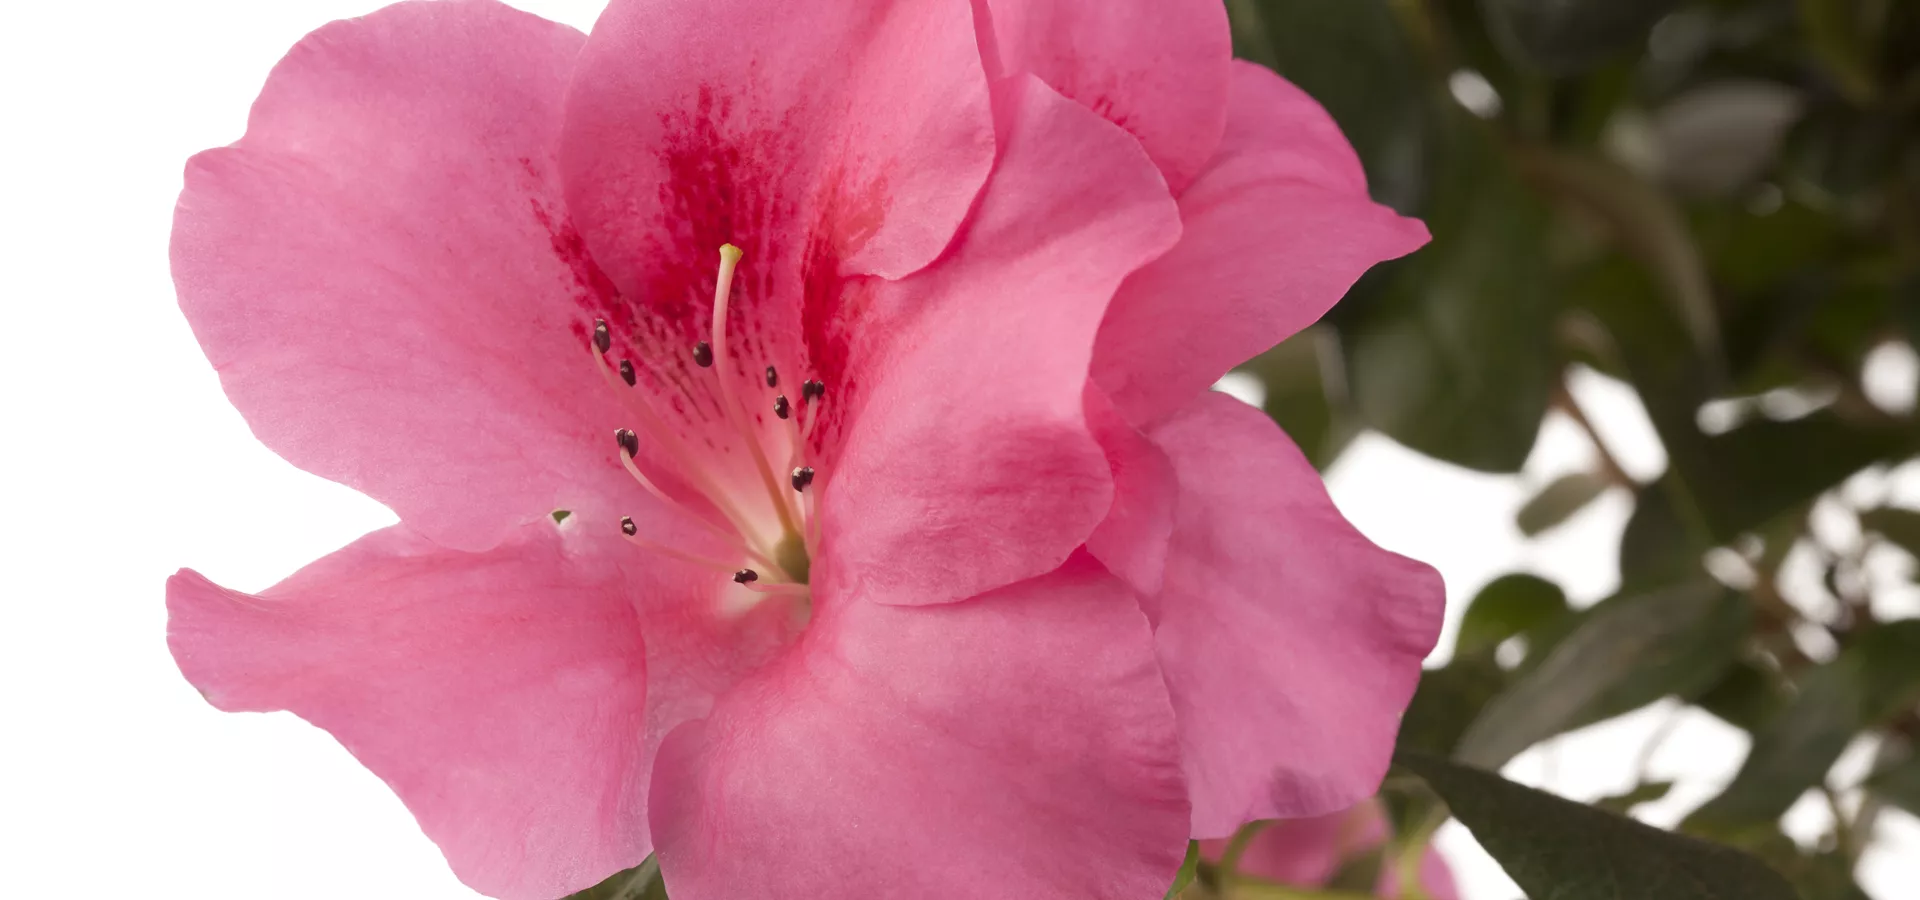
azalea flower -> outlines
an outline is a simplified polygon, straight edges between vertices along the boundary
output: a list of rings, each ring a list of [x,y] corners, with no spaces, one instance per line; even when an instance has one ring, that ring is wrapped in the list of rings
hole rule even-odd
[[[1311,888],[1325,887],[1337,878],[1345,866],[1360,862],[1387,844],[1388,833],[1385,813],[1379,801],[1371,799],[1349,809],[1321,816],[1275,822],[1260,826],[1245,843],[1234,871],[1287,885]],[[1401,900],[1407,896],[1408,876],[1424,900],[1459,900],[1449,866],[1436,848],[1426,847],[1414,872],[1407,872],[1404,861],[1390,855],[1381,860],[1372,894],[1384,900]],[[1228,850],[1227,840],[1203,841],[1201,854],[1217,863]]]
[[[492,896],[543,900],[581,889],[654,853],[675,900],[757,897],[1160,897],[1192,836],[1221,837],[1252,818],[1326,813],[1372,792],[1439,621],[1441,587],[1431,569],[1375,548],[1340,517],[1305,459],[1261,413],[1206,389],[1223,372],[1320,316],[1367,267],[1424,242],[1424,228],[1371,203],[1352,151],[1313,101],[1265,70],[1232,61],[1218,0],[916,0],[614,0],[589,36],[485,0],[404,3],[312,33],[271,74],[240,142],[193,158],[176,218],[172,259],[182,307],[230,396],[261,440],[296,465],[361,490],[395,510],[400,521],[251,596],[185,570],[168,582],[169,642],[185,675],[222,710],[290,710],[328,731],[398,793],[465,883]]]

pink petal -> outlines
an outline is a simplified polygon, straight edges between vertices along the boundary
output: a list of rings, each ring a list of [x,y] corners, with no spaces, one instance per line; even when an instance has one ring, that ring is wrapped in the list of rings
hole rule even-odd
[[[423,535],[463,550],[488,547],[520,521],[604,501],[621,483],[610,440],[612,401],[587,358],[585,335],[574,333],[576,301],[594,293],[596,275],[568,226],[553,173],[561,98],[582,38],[577,32],[486,0],[402,4],[321,28],[298,44],[272,72],[239,143],[200,154],[189,165],[175,220],[171,260],[180,303],[231,399],[263,441],[296,465],[360,489],[391,507]]]
[[[770,364],[791,387],[817,377],[829,386],[828,423],[820,438],[837,435],[841,411],[858,387],[846,373],[855,310],[842,300],[841,279],[866,272],[899,278],[927,265],[949,244],[990,172],[995,150],[991,107],[966,0],[874,4],[813,0],[616,0],[603,13],[585,47],[569,97],[561,153],[570,208],[614,286],[591,313],[609,322],[618,354],[631,357],[643,378],[667,402],[662,414],[707,458],[703,463],[742,507],[766,507],[764,477],[723,407],[719,377],[729,377],[749,417],[767,426],[773,396],[758,378]],[[744,250],[725,325],[734,358],[708,370],[690,365],[690,348],[710,337],[718,248],[728,242]]]
[[[1211,165],[1179,199],[1185,230],[1179,246],[1129,279],[1112,303],[1095,355],[1095,377],[1131,422],[1145,424],[1173,412],[1227,371],[1317,320],[1373,264],[1411,252],[1428,240],[1425,227],[1369,200],[1353,153],[1327,115],[1312,100],[1263,67],[1236,62],[1227,135]]]
[[[1111,293],[1126,274],[1171,246],[1178,232],[1175,209],[1150,161],[1122,131],[1027,76],[1006,82],[1004,152],[967,230],[941,264],[901,282],[871,283],[869,334],[887,332],[857,376],[868,388],[824,490],[826,547],[863,592],[896,603],[946,603],[1050,571],[1082,543],[1111,506],[1111,469],[1086,420],[1082,399],[1095,332]]]
[[[1190,183],[1214,153],[1226,122],[1231,40],[1224,5],[1214,0],[981,0],[987,10],[1002,73],[1032,72],[1064,95],[1086,105],[1134,135],[1159,167],[1176,193]]]
[[[227,590],[186,569],[168,581],[169,645],[184,674],[215,706],[228,711],[290,710],[327,731],[397,792],[464,882],[489,895],[514,900],[552,900],[639,862],[650,851],[644,819],[647,783],[641,744],[647,676],[639,622],[628,597],[635,592],[685,590],[679,585],[622,578],[618,568],[564,540],[551,524],[527,526],[482,555],[444,549],[398,527],[373,533],[255,596]]]
[[[1112,572],[1126,580],[1138,592],[1149,596],[1160,591],[1179,491],[1177,477],[1164,451],[1122,418],[1103,392],[1090,381],[1085,393],[1088,418],[1107,456],[1114,482],[1114,500],[1106,516],[1087,540],[1086,549]]]
[[[1083,555],[1056,573],[963,603],[911,608],[857,600],[826,604],[793,652],[724,697],[708,720],[683,726],[666,740],[656,770],[651,818],[667,886],[677,900],[732,900],[746,897],[1075,898],[1126,900],[1160,896],[1172,881],[1184,849],[1187,809],[1176,753],[1172,713],[1152,657],[1147,626],[1122,585]]]
[[[1183,756],[1193,793],[1195,837],[1218,837],[1253,819],[1315,815],[1343,808],[1374,792],[1388,764],[1401,714],[1418,680],[1421,661],[1438,636],[1444,600],[1441,581],[1431,567],[1376,548],[1340,516],[1308,461],[1261,411],[1211,392],[1149,432],[1172,460],[1182,487],[1163,591],[1145,603],[1181,726]]]
[[[966,0],[879,4],[815,0],[614,0],[596,23],[569,99],[565,150],[569,196],[591,242],[622,283],[664,263],[646,254],[705,256],[728,240],[747,248],[749,259],[769,259],[750,242],[817,231],[847,271],[900,277],[929,263],[948,243],[989,172],[993,149],[989,99]],[[775,248],[798,257],[813,247]]]

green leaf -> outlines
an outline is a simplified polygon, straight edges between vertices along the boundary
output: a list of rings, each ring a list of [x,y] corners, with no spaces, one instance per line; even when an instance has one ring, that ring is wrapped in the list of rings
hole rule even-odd
[[[615,874],[598,885],[567,896],[561,900],[668,900],[658,863],[654,857],[650,856],[638,866]]]
[[[1408,258],[1375,268],[1376,296],[1339,317],[1351,394],[1362,419],[1410,448],[1448,462],[1488,472],[1516,472],[1529,454],[1547,406],[1557,364],[1552,325],[1560,305],[1545,241],[1549,222],[1546,206],[1515,179],[1510,165],[1472,124],[1455,120],[1447,124],[1431,200],[1424,213],[1434,241]]]
[[[1660,285],[1699,353],[1712,358],[1721,354],[1718,321],[1706,264],[1682,214],[1669,198],[1620,165],[1595,157],[1533,149],[1518,157],[1529,177],[1557,196],[1591,212],[1606,225],[1616,241],[1637,258]]]
[[[571,515],[571,511],[562,509],[556,509],[550,514],[552,518],[557,524],[562,523]]]
[[[1594,807],[1621,815],[1628,815],[1635,806],[1663,799],[1670,791],[1675,782],[1669,781],[1640,782],[1624,793],[1606,796],[1597,799],[1591,803]]]
[[[1420,753],[1396,753],[1396,764],[1421,776],[1446,801],[1455,815],[1525,892],[1537,900],[1797,900],[1794,890],[1779,876],[1758,861],[1731,848],[1653,828],[1642,823],[1507,781],[1497,775]]]
[[[1176,900],[1196,879],[1201,858],[1199,841],[1190,841],[1184,860],[1173,883],[1165,895],[1165,900]]]
[[[1511,637],[1538,632],[1542,628],[1568,615],[1569,607],[1564,593],[1558,585],[1534,575],[1516,573],[1502,576],[1489,583],[1476,594],[1463,616],[1455,647],[1456,657],[1490,652]]]
[[[1920,558],[1920,511],[1891,507],[1883,507],[1860,513],[1859,517],[1862,528],[1879,534],[1908,552]]]
[[[1750,611],[1744,598],[1707,581],[1655,591],[1614,596],[1586,612],[1576,630],[1560,641],[1542,661],[1487,704],[1460,740],[1455,757],[1470,764],[1494,769],[1539,740],[1631,710],[1668,695],[1690,697],[1711,687],[1735,658],[1749,629]]]
[[[1507,675],[1489,655],[1457,655],[1450,664],[1442,668],[1424,670],[1415,694],[1402,718],[1397,746],[1444,755],[1451,754],[1465,730],[1489,700],[1503,690]]]
[[[1302,331],[1243,366],[1261,379],[1267,391],[1263,408],[1297,444],[1317,469],[1330,465],[1357,432],[1343,392],[1339,391],[1339,380],[1324,377],[1328,371],[1338,374],[1339,352],[1337,338],[1328,327],[1317,325]]]
[[[1920,756],[1910,756],[1900,762],[1880,768],[1865,782],[1865,787],[1882,801],[1898,807],[1913,815],[1920,816]]]
[[[1340,0],[1336,2],[1301,2],[1297,0],[1227,0],[1236,56],[1269,66],[1301,88],[1328,110],[1363,161],[1374,197],[1404,212],[1413,211],[1424,189],[1424,167],[1430,116],[1428,88],[1416,54],[1395,20],[1387,0]]]
[[[1909,708],[1920,696],[1920,667],[1913,663],[1920,655],[1920,620],[1906,620],[1878,626],[1858,634],[1835,660],[1816,669],[1800,681],[1800,692],[1790,705],[1757,732],[1747,758],[1728,787],[1687,819],[1686,828],[1699,832],[1737,836],[1768,827],[1807,790],[1820,784],[1855,734]]]
[[[1699,577],[1702,571],[1702,548],[1698,548],[1674,507],[1675,476],[1670,473],[1659,482],[1642,488],[1637,495],[1635,508],[1622,536],[1619,553],[1622,590],[1648,589]]]
[[[1612,483],[1606,476],[1598,473],[1578,472],[1561,476],[1547,485],[1520,509],[1516,517],[1517,525],[1524,535],[1532,537],[1561,524],[1601,495]]]
[[[1755,731],[1780,711],[1785,705],[1787,698],[1779,684],[1780,678],[1751,660],[1740,660],[1728,668],[1718,683],[1701,695],[1696,702],[1701,708],[1731,724],[1748,731]]]
[[[1679,0],[1483,0],[1481,5],[1496,38],[1513,59],[1546,72],[1565,74],[1584,70],[1617,55],[1625,55],[1643,47],[1649,30],[1661,18],[1679,6]]]

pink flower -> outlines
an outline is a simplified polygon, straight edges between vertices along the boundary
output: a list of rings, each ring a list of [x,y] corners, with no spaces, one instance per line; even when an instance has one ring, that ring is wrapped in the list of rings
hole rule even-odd
[[[1317,817],[1279,821],[1260,828],[1248,842],[1235,868],[1239,873],[1299,887],[1320,887],[1328,885],[1346,865],[1359,861],[1388,842],[1387,822],[1379,801],[1370,799],[1349,809]],[[1437,850],[1430,846],[1423,853],[1414,880],[1426,900],[1459,900],[1449,867]],[[1399,861],[1390,855],[1382,860],[1374,894],[1384,900],[1400,900],[1407,875]],[[1226,850],[1226,840],[1202,842],[1202,854],[1216,863]]]
[[[1430,569],[1376,549],[1341,519],[1300,454],[1262,414],[1205,390],[1221,372],[1320,316],[1368,265],[1419,246],[1425,230],[1371,203],[1352,151],[1312,101],[1264,70],[1232,62],[1218,0],[917,0],[615,0],[589,37],[486,0],[413,1],[316,31],[273,71],[241,142],[194,158],[176,220],[172,259],[182,305],[229,395],[263,441],[297,465],[367,492],[402,518],[254,597],[183,571],[169,582],[170,643],[184,673],[220,709],[293,711],[332,733],[400,795],[464,881],[495,897],[546,899],[585,887],[656,852],[676,900],[854,894],[902,897],[1159,897],[1192,835],[1221,836],[1249,818],[1326,813],[1372,792],[1439,620],[1441,589]]]

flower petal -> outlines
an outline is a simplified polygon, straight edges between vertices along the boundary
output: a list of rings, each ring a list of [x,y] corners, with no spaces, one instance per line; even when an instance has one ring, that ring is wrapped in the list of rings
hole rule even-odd
[[[1144,425],[1173,412],[1232,368],[1319,319],[1371,265],[1411,252],[1428,240],[1425,227],[1369,200],[1353,153],[1327,115],[1311,99],[1264,68],[1248,63],[1235,63],[1230,120],[1217,157],[1179,200],[1185,229],[1179,246],[1130,278],[1113,301],[1095,353],[1095,377],[1130,421]]]
[[[1109,0],[1092,4],[1083,0],[984,0],[1003,74],[1033,73],[1057,90],[1116,123],[1138,139],[1176,193],[1192,181],[1215,151],[1226,122],[1231,42],[1225,6],[1215,0]]]
[[[1086,387],[1087,416],[1107,456],[1114,482],[1114,500],[1106,516],[1087,540],[1087,550],[1112,572],[1126,580],[1138,593],[1150,595],[1160,591],[1179,491],[1177,477],[1163,450],[1123,419],[1096,385],[1089,381]]]
[[[1317,474],[1292,442],[1260,410],[1211,392],[1148,433],[1172,459],[1182,486],[1163,590],[1145,602],[1180,723],[1187,776],[1193,792],[1195,837],[1220,837],[1250,819],[1316,815],[1348,806],[1373,792],[1388,766],[1401,714],[1418,681],[1422,659],[1437,639],[1445,598],[1438,574],[1425,565],[1379,549],[1356,531],[1333,506]]]
[[[612,401],[589,360],[575,305],[594,293],[597,274],[578,246],[561,206],[552,148],[559,126],[560,100],[582,37],[578,32],[487,0],[394,5],[360,19],[331,23],[308,36],[273,70],[239,143],[197,155],[189,165],[175,220],[171,260],[180,303],[232,401],[265,443],[296,465],[369,493],[433,540],[467,550],[488,547],[515,525],[562,507],[580,511],[608,498],[621,476],[607,432],[615,426]]]
[[[645,818],[647,781],[641,749],[647,674],[639,622],[628,597],[634,590],[674,591],[672,584],[636,585],[603,559],[578,557],[551,524],[527,526],[481,555],[447,550],[397,526],[371,534],[255,596],[223,589],[187,569],[168,580],[169,646],[186,677],[217,707],[231,711],[289,710],[328,731],[400,796],[464,882],[489,895],[514,900],[552,900],[639,862],[649,850]]]
[[[1082,555],[1057,572],[965,603],[904,608],[854,599],[825,605],[796,649],[722,699],[708,720],[687,724],[667,738],[656,768],[651,816],[666,883],[676,900],[730,900],[742,897],[916,897],[937,898],[1068,897],[1133,900],[1162,894],[1182,861],[1187,813],[1170,708],[1153,660],[1147,626],[1123,585]]]
[[[1004,84],[1008,123],[1003,157],[968,229],[942,264],[901,282],[871,283],[869,335],[880,335],[858,376],[868,387],[824,490],[826,547],[862,591],[892,603],[934,603],[958,600],[1057,568],[1105,516],[1112,501],[1110,468],[1087,423],[1082,400],[1095,331],[1113,290],[1126,274],[1169,247],[1178,233],[1175,210],[1150,162],[1126,134],[1028,76]]]
[[[617,354],[630,357],[669,426],[705,457],[699,464],[740,509],[766,508],[778,474],[750,453],[738,417],[776,465],[788,453],[782,427],[768,415],[775,398],[760,374],[773,365],[790,388],[817,377],[829,386],[828,418],[834,419],[850,392],[839,289],[842,278],[871,273],[897,279],[927,265],[949,244],[991,170],[995,150],[992,112],[966,0],[874,4],[811,0],[615,0],[596,23],[569,94],[561,157],[570,208],[613,286],[592,314],[609,322]],[[689,350],[711,337],[719,247],[730,242],[743,250],[724,325],[728,349],[712,370],[692,364]]]

